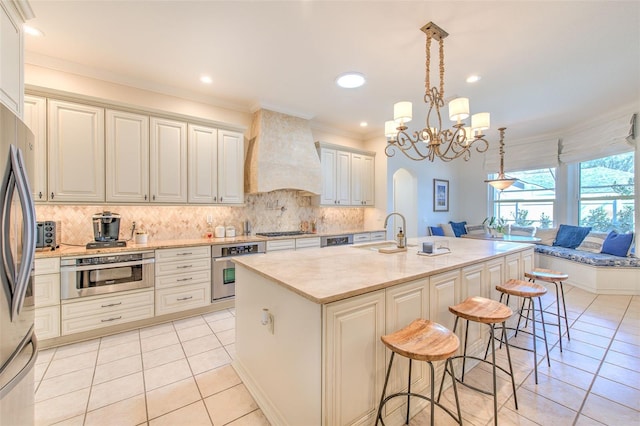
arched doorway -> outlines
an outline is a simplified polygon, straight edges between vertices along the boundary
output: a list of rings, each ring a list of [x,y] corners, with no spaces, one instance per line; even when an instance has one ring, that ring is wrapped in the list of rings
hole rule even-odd
[[[413,237],[417,237],[418,233],[418,225],[417,214],[418,210],[417,203],[417,177],[404,168],[399,168],[393,175],[393,211],[400,213],[405,216],[407,229],[403,230],[408,238]],[[398,231],[398,227],[403,226],[399,217],[394,216],[394,225],[392,235],[394,238]]]

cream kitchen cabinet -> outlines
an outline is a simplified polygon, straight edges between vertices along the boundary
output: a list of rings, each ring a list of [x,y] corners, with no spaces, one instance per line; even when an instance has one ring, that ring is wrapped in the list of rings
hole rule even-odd
[[[374,171],[375,157],[358,153],[351,153],[351,205],[358,206],[374,206]]]
[[[297,250],[307,248],[320,248],[321,246],[321,238],[319,237],[311,237],[307,238],[296,238],[295,241],[295,249]]]
[[[217,129],[205,126],[189,124],[188,129],[188,142],[189,174],[188,197],[189,203],[198,203],[213,204],[217,203],[230,204],[240,204],[244,202],[244,138],[241,133]]]
[[[60,258],[44,258],[35,260],[33,284],[33,292],[35,299],[35,330],[36,334],[39,339],[45,339],[54,338],[60,336]]]
[[[211,246],[199,246],[184,248],[156,250],[155,259],[155,279],[156,289],[155,294],[156,316],[171,313],[197,308],[209,305],[211,301]]]
[[[0,101],[10,109],[18,116],[22,118],[23,108],[24,78],[24,37],[22,27],[25,20],[33,17],[27,2],[3,0],[0,4],[0,38],[2,55],[0,57]]]
[[[48,149],[49,157],[48,184],[50,201],[63,202],[91,202],[95,203],[104,202],[105,198],[104,123],[104,109],[98,107],[57,100],[48,99]]]
[[[187,123],[155,117],[150,117],[150,190],[151,202],[168,203],[186,203],[188,199],[187,194]]]
[[[325,352],[323,373],[325,388],[333,390],[326,393],[324,425],[373,425],[384,381],[385,361],[385,347],[379,338],[386,333],[385,324],[385,290],[380,290],[365,295],[336,302],[323,306],[324,327],[323,346]],[[344,369],[343,365],[358,365],[360,368]]]
[[[350,184],[351,172],[351,153],[326,147],[319,148],[321,162],[322,174],[322,193],[320,197],[320,204],[324,205],[343,206],[349,206],[351,202]]]
[[[384,231],[375,231],[370,233],[371,237],[371,241],[382,241],[386,240],[386,232]]]
[[[266,252],[278,251],[285,250],[295,250],[296,246],[296,239],[279,239],[277,240],[268,240],[266,243]]]
[[[154,317],[154,289],[150,288],[116,293],[112,295],[96,296],[73,300],[63,301],[61,308],[62,314],[62,335],[67,335],[149,318]]]
[[[146,202],[149,198],[149,116],[108,109],[106,113],[106,201],[115,203],[124,202]]]
[[[36,202],[40,201],[44,201],[48,200],[47,181],[48,160],[47,155],[47,115],[46,98],[35,96],[25,95],[24,100],[24,121],[33,133],[35,138],[34,143],[35,166],[29,173],[30,181],[33,197]]]

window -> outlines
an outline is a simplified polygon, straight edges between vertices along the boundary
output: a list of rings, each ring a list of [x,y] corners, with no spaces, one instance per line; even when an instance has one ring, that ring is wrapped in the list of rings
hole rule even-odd
[[[556,179],[555,178],[555,168],[542,169],[508,173],[508,177],[517,178],[517,182],[503,191],[493,190],[493,211],[495,216],[505,219],[506,223],[524,226],[532,225],[542,228],[553,227]],[[494,174],[490,179],[496,178]]]
[[[580,183],[579,194],[579,224],[583,226],[591,226],[594,231],[606,232],[612,230],[620,232],[634,231],[634,152],[622,154],[601,158],[580,163],[579,174]]]

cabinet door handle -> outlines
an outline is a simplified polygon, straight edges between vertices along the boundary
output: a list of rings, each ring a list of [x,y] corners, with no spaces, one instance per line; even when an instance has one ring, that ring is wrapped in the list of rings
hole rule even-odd
[[[220,202],[223,202],[223,197],[220,197]]]
[[[178,298],[177,301],[183,301],[188,300],[193,298],[193,296],[187,296],[189,297]]]
[[[182,256],[191,255],[194,253],[190,252],[184,252],[182,253],[177,253],[177,256]]]
[[[105,305],[101,305],[101,307],[105,308],[110,307],[117,306],[122,304],[122,302],[117,302],[119,303],[113,303]]]
[[[215,203],[217,200],[217,196],[214,196],[214,199],[213,199]]]
[[[146,201],[148,197],[147,198],[147,194],[144,195],[144,200]]]
[[[54,193],[52,191],[51,193],[51,199],[55,198],[54,197]]]
[[[121,319],[123,317],[121,316],[117,316],[119,317],[115,317],[104,320],[101,320],[101,322],[109,322]]]
[[[189,281],[193,279],[193,277],[189,277],[189,278],[178,279],[177,282],[180,282]]]
[[[152,197],[154,201],[156,200],[156,196],[154,194],[153,197]]]
[[[42,199],[43,195],[41,191],[38,193],[39,198]]]
[[[184,269],[193,267],[193,265],[184,265],[180,266],[177,266],[177,269]]]

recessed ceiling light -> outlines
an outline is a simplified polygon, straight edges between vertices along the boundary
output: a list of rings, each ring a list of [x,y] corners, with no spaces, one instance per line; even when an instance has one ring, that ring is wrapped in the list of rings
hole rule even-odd
[[[466,80],[467,83],[474,83],[480,80],[481,78],[480,76],[476,75],[470,75]]]
[[[212,78],[208,76],[204,75],[200,77],[200,81],[203,83],[207,84],[211,84],[212,82]]]
[[[340,75],[337,77],[336,82],[337,85],[343,88],[354,88],[361,87],[366,82],[365,77],[362,73],[354,72],[349,72]]]
[[[23,27],[25,33],[34,36],[42,36],[44,35],[43,32],[36,28],[25,24]]]
[[[365,121],[362,121],[360,124],[361,127],[367,127],[368,125],[369,124]]]

